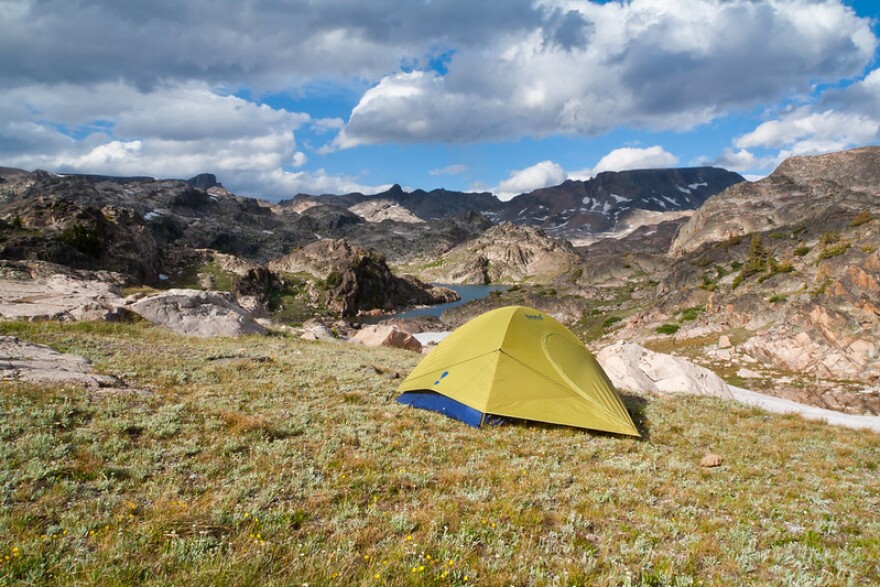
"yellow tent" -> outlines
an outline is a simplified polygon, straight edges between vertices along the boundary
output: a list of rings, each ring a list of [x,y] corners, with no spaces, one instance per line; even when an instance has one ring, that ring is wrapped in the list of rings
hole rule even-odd
[[[520,306],[509,306],[490,311],[467,322],[442,341],[423,359],[397,389],[403,394],[397,399],[401,403],[440,412],[476,427],[485,423],[488,416],[499,416],[545,422],[629,435],[640,436],[626,408],[598,362],[578,338],[556,320],[543,312]]]

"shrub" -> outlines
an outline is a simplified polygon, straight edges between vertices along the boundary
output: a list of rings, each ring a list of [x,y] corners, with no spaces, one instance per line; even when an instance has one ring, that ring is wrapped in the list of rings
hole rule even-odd
[[[342,275],[337,271],[332,271],[328,276],[326,280],[327,287],[333,288],[339,286],[342,282]]]
[[[95,230],[91,229],[79,224],[74,224],[65,228],[61,234],[60,240],[82,253],[94,257],[99,257],[104,250],[104,243]]]
[[[819,256],[820,259],[827,259],[835,257],[840,255],[850,248],[850,244],[847,242],[841,242],[830,246],[826,246],[821,252]]]
[[[809,253],[812,247],[807,246],[802,242],[798,247],[794,249],[793,254],[799,257],[802,257]]]
[[[680,329],[680,325],[670,323],[666,323],[656,328],[655,331],[660,334],[664,334],[671,335],[676,333]]]
[[[751,276],[765,271],[770,270],[772,274],[776,261],[772,254],[764,246],[760,235],[756,234],[751,237],[749,251],[749,255],[745,263],[741,267],[740,272],[734,280],[733,285],[734,288],[738,287],[744,280]]]
[[[705,311],[705,307],[701,306],[696,307],[688,308],[681,312],[681,319],[684,321],[692,321],[696,319],[699,315]]]
[[[622,320],[622,318],[617,316],[610,316],[604,320],[602,324],[602,329],[606,329]]]
[[[778,294],[771,296],[768,300],[769,303],[776,303],[784,301],[787,299],[787,296],[782,295]]]
[[[867,223],[875,219],[873,216],[868,210],[863,210],[856,215],[849,224],[850,227],[857,227]]]
[[[840,237],[839,232],[835,230],[829,230],[824,232],[820,237],[819,242],[821,246],[826,247],[830,245],[834,244],[838,242]]]

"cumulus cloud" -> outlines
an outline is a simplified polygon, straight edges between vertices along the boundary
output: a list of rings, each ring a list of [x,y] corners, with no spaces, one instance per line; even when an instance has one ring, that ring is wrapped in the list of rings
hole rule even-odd
[[[570,179],[584,181],[604,171],[619,171],[639,169],[665,168],[674,166],[679,162],[679,158],[658,145],[649,147],[643,148],[627,147],[615,149],[602,157],[594,167],[570,172],[567,177]]]
[[[0,80],[17,84],[73,82],[94,83],[123,80],[146,90],[166,81],[202,80],[211,83],[245,83],[280,89],[316,77],[376,79],[397,69],[402,60],[422,67],[439,47],[476,46],[497,35],[514,34],[533,28],[541,13],[529,0],[510,0],[498,3],[457,0],[430,3],[381,0],[354,3],[349,0],[267,0],[257,3],[232,0],[188,0],[184,2],[125,2],[118,0],[18,0],[0,3]]]
[[[303,167],[308,161],[306,154],[296,148],[295,131],[311,119],[308,115],[256,104],[234,96],[217,94],[198,84],[164,85],[145,92],[124,83],[91,86],[28,86],[0,92],[0,158],[5,164],[30,169],[40,168],[61,172],[187,178],[206,171],[216,173],[227,187],[238,193],[278,199],[301,191],[322,190],[335,193],[348,190],[368,193],[381,190],[361,183],[350,177],[328,175],[324,170],[291,172],[284,169]]]
[[[552,161],[547,160],[526,168],[511,172],[508,178],[491,190],[501,201],[507,201],[520,194],[525,193],[541,188],[561,184],[566,178],[565,171],[560,165]]]
[[[861,19],[839,0],[683,0],[674,3],[640,0],[624,3],[571,3],[548,0],[538,4],[542,13],[529,34],[491,36],[481,45],[463,48],[454,54],[445,73],[427,70],[390,74],[364,94],[334,144],[338,149],[377,143],[439,141],[464,142],[561,133],[591,135],[622,125],[660,130],[687,130],[733,110],[766,103],[797,92],[810,94],[814,82],[857,75],[872,60],[877,43],[867,19]]]
[[[877,120],[867,115],[856,113],[843,113],[830,110],[822,112],[813,112],[808,108],[798,108],[775,120],[764,122],[753,131],[739,137],[735,142],[736,146],[742,148],[752,148],[756,147],[775,148],[788,147],[800,152],[815,152],[817,148],[821,150],[837,150],[853,144],[863,144],[876,140],[880,126]]]
[[[710,165],[738,172],[745,172],[753,170],[762,170],[774,165],[775,161],[774,157],[759,157],[747,149],[743,149],[735,150],[727,147],[718,157],[711,159],[707,157],[701,157],[696,160],[694,164],[701,165]]]

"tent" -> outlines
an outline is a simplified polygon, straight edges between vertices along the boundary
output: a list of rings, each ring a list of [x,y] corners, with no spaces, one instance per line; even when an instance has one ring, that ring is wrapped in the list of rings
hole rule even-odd
[[[467,322],[438,344],[416,367],[397,389],[403,394],[396,399],[400,403],[439,412],[475,427],[483,426],[493,416],[531,420],[635,436],[640,436],[626,408],[600,365],[580,340],[559,322],[543,312],[520,306],[509,306],[490,311]]]

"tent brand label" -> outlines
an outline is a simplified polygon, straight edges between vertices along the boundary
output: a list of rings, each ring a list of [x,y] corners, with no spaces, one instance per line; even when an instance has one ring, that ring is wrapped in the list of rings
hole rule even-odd
[[[524,314],[525,318],[529,320],[541,320],[543,319],[542,315],[538,314],[533,315],[531,314]]]

